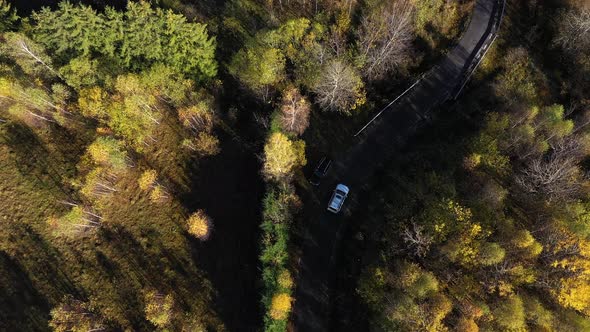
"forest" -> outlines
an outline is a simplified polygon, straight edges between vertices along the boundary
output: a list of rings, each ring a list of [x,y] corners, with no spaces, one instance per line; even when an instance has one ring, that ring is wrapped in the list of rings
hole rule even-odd
[[[0,0],[0,331],[306,331],[590,331],[590,3],[582,0],[63,0],[32,1]],[[354,136],[380,111],[403,114],[392,101],[422,83],[450,57],[470,28],[482,23],[490,41],[480,55],[466,57],[465,69],[473,67],[456,96],[420,111],[421,126],[385,151],[367,145],[375,128],[364,141]],[[355,174],[346,157],[361,149],[376,172],[352,189],[339,214],[325,212],[336,184],[355,181],[338,176]],[[309,181],[322,157],[333,158],[333,165],[318,187]],[[481,5],[492,4],[497,15],[478,24]],[[397,123],[375,122],[372,126],[396,136]],[[497,32],[491,29],[493,18],[499,18]]]

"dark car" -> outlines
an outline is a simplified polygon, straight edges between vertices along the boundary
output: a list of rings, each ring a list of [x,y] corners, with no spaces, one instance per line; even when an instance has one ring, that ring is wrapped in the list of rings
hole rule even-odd
[[[328,157],[323,157],[314,171],[309,181],[312,185],[316,186],[320,184],[321,179],[325,177],[328,171],[332,164],[332,160],[327,158]]]

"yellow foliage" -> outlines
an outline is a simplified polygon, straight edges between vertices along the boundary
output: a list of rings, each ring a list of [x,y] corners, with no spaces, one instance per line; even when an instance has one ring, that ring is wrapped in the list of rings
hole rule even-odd
[[[211,219],[207,216],[203,210],[198,210],[189,217],[187,221],[188,227],[188,232],[194,236],[202,240],[206,240],[210,234]]]
[[[285,293],[281,293],[274,296],[272,300],[270,312],[271,317],[276,320],[282,320],[287,318],[291,309],[292,301],[292,297]]]
[[[271,135],[268,140],[264,149],[265,156],[264,159],[263,173],[267,178],[279,181],[290,177],[295,167],[303,164],[306,160],[301,160],[301,147],[291,142],[284,134],[277,132]]]
[[[463,164],[465,169],[469,170],[473,170],[478,167],[481,163],[482,158],[481,154],[473,153],[468,156],[464,158]]]
[[[291,289],[291,288],[293,285],[293,280],[289,271],[285,269],[279,274],[278,279],[277,281],[280,286],[286,289]]]
[[[149,197],[152,202],[161,202],[167,197],[166,192],[161,185],[156,185],[152,190]]]
[[[587,315],[590,315],[590,280],[583,278],[569,277],[561,279],[561,287],[552,290],[561,305],[580,311]]]
[[[145,307],[145,311],[146,319],[156,326],[162,328],[167,326],[171,323],[174,305],[174,301],[173,296],[169,294],[165,296],[155,291],[151,291],[145,294],[145,299],[146,303]]]
[[[464,317],[460,318],[456,326],[456,330],[458,331],[467,332],[478,332],[479,328],[473,319]]]
[[[107,116],[107,109],[109,106],[108,94],[103,90],[99,87],[92,87],[90,88],[86,88],[81,90],[79,95],[78,104],[82,115],[89,117],[96,118],[102,118]]]
[[[209,156],[218,154],[220,150],[219,145],[219,140],[214,136],[210,134],[205,132],[201,132],[195,140],[194,143],[194,149],[203,156]]]
[[[149,170],[144,171],[138,180],[139,187],[143,190],[147,190],[151,188],[152,188],[156,181],[157,177],[157,171],[151,169]]]

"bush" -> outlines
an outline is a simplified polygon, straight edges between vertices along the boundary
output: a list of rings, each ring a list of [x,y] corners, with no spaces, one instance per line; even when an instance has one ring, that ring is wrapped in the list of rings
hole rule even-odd
[[[188,232],[192,235],[196,237],[201,240],[206,240],[210,236],[212,223],[211,218],[207,216],[203,210],[198,210],[192,214],[187,220]]]

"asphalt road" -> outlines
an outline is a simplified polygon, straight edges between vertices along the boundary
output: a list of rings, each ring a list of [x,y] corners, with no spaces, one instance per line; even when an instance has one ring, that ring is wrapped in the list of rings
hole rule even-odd
[[[338,216],[326,211],[328,200],[337,183],[343,183],[350,187],[351,193],[345,204],[347,207],[354,206],[355,194],[361,192],[368,178],[412,135],[432,116],[438,106],[455,95],[492,42],[499,25],[505,0],[476,0],[470,23],[458,44],[447,55],[440,63],[423,76],[418,84],[395,104],[385,111],[362,132],[355,143],[350,149],[335,156],[333,165],[328,178],[324,179],[315,193],[317,199],[306,202],[307,229],[303,241],[292,319],[295,330],[301,332],[330,331],[329,315],[330,311],[330,286],[335,278],[333,260],[342,224],[342,214],[347,214],[346,209]]]

